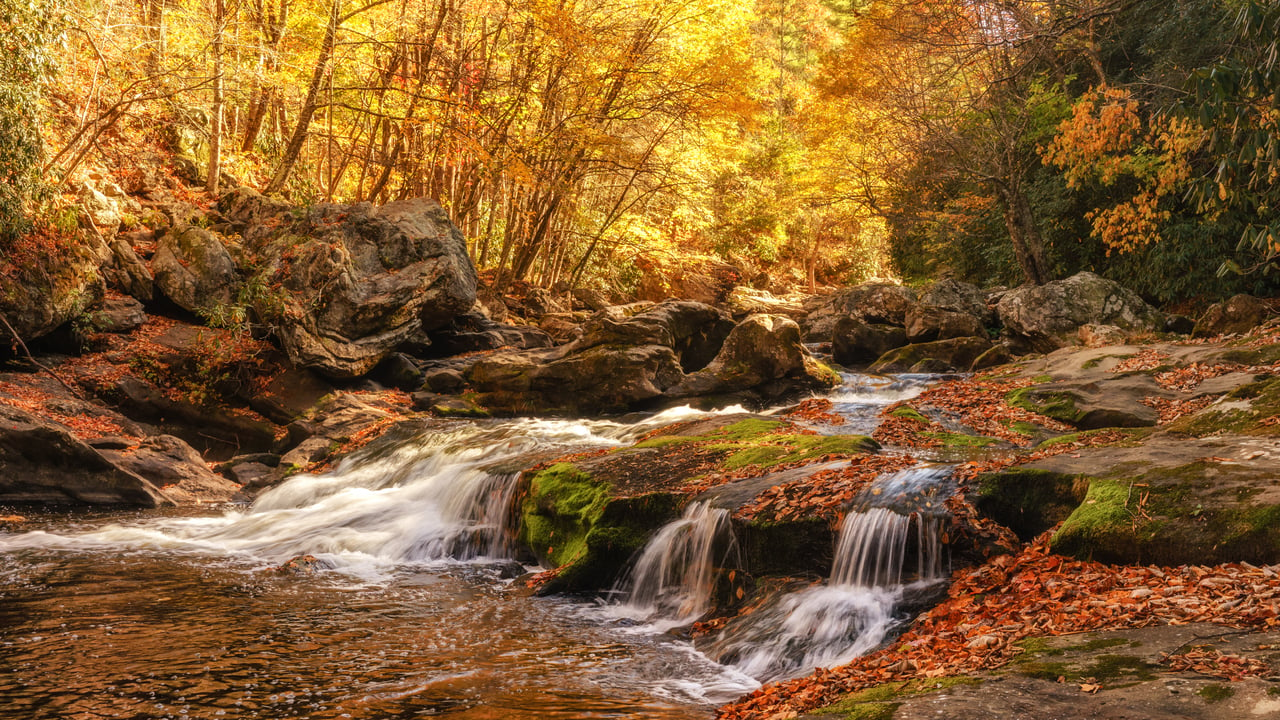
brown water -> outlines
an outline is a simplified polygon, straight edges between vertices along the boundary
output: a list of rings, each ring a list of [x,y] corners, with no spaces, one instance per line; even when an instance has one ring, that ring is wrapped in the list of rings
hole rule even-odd
[[[0,556],[0,718],[412,718],[442,716],[461,718],[711,718],[711,703],[696,698],[721,672],[677,640],[619,628],[593,606],[561,599],[531,597],[484,565],[399,572],[384,585],[356,584],[336,574],[285,576],[209,558],[142,552],[65,553],[29,550]]]

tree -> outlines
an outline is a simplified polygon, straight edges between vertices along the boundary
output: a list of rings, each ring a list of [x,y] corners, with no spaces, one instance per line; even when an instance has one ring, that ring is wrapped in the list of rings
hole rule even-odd
[[[62,18],[58,8],[51,3],[16,0],[0,0],[0,241],[12,241],[29,227],[27,204],[41,188],[41,166],[44,152],[41,134],[41,104],[46,87],[54,75],[55,61],[49,47],[62,28]]]

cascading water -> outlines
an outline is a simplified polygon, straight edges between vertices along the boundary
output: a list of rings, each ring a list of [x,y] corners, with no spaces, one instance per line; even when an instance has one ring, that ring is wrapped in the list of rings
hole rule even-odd
[[[716,567],[726,565],[725,560],[733,555],[736,550],[728,511],[695,501],[686,507],[682,517],[661,528],[642,550],[628,574],[615,589],[622,599],[616,609],[617,615],[642,620],[655,620],[660,627],[668,628],[689,624],[707,612],[714,589]]]
[[[764,682],[806,673],[813,668],[842,664],[879,646],[906,619],[895,614],[907,590],[936,583],[942,576],[941,516],[908,509],[907,515],[883,504],[909,500],[928,505],[948,476],[949,467],[926,466],[888,475],[877,480],[864,494],[860,510],[848,513],[842,522],[829,583],[788,594],[732,623],[707,647],[708,655]],[[904,571],[911,526],[917,527],[916,576],[910,579]]]

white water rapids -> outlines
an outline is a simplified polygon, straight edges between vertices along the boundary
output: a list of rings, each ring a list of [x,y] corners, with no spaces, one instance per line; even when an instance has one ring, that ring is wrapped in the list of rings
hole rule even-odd
[[[879,645],[902,619],[894,614],[905,592],[942,574],[936,527],[922,512],[908,516],[880,506],[849,513],[842,528],[833,576],[827,584],[782,596],[723,633],[704,654],[665,632],[700,619],[709,609],[718,571],[739,566],[728,511],[698,503],[655,535],[619,588],[620,602],[603,606],[521,596],[483,569],[511,559],[512,469],[571,452],[626,445],[657,427],[710,414],[679,407],[634,422],[526,419],[459,423],[347,458],[328,474],[296,476],[262,494],[253,505],[213,515],[123,514],[90,521],[51,521],[30,532],[0,534],[0,600],[16,597],[8,624],[0,608],[0,642],[29,642],[35,648],[57,634],[24,618],[54,617],[62,605],[45,606],[41,586],[73,586],[98,572],[106,574],[95,583],[133,602],[121,615],[176,596],[195,606],[258,584],[258,573],[301,555],[312,555],[326,572],[310,582],[359,593],[360,601],[316,589],[319,604],[273,593],[238,643],[284,659],[315,651],[304,629],[288,630],[300,640],[282,647],[271,629],[294,624],[294,613],[324,620],[348,604],[361,609],[354,626],[380,628],[377,641],[366,635],[357,666],[342,671],[365,698],[356,702],[329,685],[313,691],[331,705],[297,706],[251,698],[252,690],[235,688],[205,692],[208,708],[235,699],[238,717],[395,717],[490,705],[537,709],[538,717],[701,717],[708,703],[726,702],[766,681],[849,660]],[[921,391],[925,378],[886,380],[846,375],[847,384],[830,397],[850,423],[823,432],[870,432],[881,407]],[[60,717],[105,686],[58,681],[58,671],[45,668],[51,686],[40,693],[0,686],[0,710],[34,718]],[[213,615],[172,615],[169,637],[208,628],[226,644],[242,629],[234,603],[208,610]],[[99,632],[105,647],[112,647],[112,625],[91,625],[67,631],[67,643],[29,656],[30,669],[64,656],[75,659]],[[440,658],[427,679],[386,660],[398,640],[412,636],[423,668]],[[333,683],[327,673],[344,664],[324,657],[305,662],[293,683]],[[153,717],[184,717],[179,701],[196,693],[165,688],[148,692],[170,703]],[[383,603],[405,594],[417,598],[417,614],[390,620]],[[916,528],[916,573],[903,576],[910,527]],[[189,659],[160,653],[164,640],[144,651],[176,668]],[[251,661],[244,689],[262,685],[263,666]],[[324,637],[339,652],[344,626],[338,621]],[[522,692],[518,683],[548,674],[538,693]],[[188,672],[196,678],[209,671],[199,652]],[[229,660],[215,672],[230,676],[246,670]],[[562,625],[571,633],[546,645],[545,635]],[[556,698],[559,685],[574,686],[573,699]],[[141,635],[153,618],[149,613],[134,632]],[[486,672],[504,676],[500,689]],[[197,592],[204,582],[223,589]],[[647,706],[638,688],[657,700]],[[113,689],[126,681],[105,677]],[[416,623],[431,623],[427,637]]]

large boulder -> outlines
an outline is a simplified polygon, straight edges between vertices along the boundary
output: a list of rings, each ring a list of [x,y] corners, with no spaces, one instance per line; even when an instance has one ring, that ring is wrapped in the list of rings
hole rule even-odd
[[[835,326],[832,336],[832,357],[835,362],[845,365],[864,365],[873,362],[888,352],[908,344],[907,334],[904,328],[881,324],[872,324],[855,317],[847,317],[841,319]]]
[[[553,344],[551,335],[539,328],[526,325],[514,325],[498,323],[474,311],[457,316],[445,326],[428,334],[432,343],[423,356],[430,357],[444,357],[471,352],[493,350],[506,347],[518,349],[528,349],[549,347]]]
[[[842,290],[806,306],[807,314],[802,323],[805,340],[812,342],[825,342],[830,340],[836,324],[843,318],[852,316],[869,323],[904,326],[907,313],[913,306],[917,299],[915,291],[906,287],[885,283],[867,283]]]
[[[1265,322],[1271,311],[1270,305],[1264,300],[1245,294],[1238,294],[1225,301],[1211,305],[1196,322],[1192,334],[1196,337],[1209,337],[1227,334],[1242,334]]]
[[[261,267],[261,287],[272,288],[254,297],[257,313],[272,324],[292,362],[338,379],[363,376],[400,345],[415,339],[423,332],[440,328],[475,305],[477,277],[461,234],[437,202],[423,198],[401,200],[377,208],[366,202],[353,205],[320,204],[297,222],[277,206],[239,190],[226,211],[235,222],[246,223],[242,233]],[[261,217],[269,218],[265,228],[252,222]]]
[[[989,323],[995,320],[995,312],[987,305],[985,293],[975,285],[952,279],[944,279],[936,282],[920,295],[919,305],[968,314],[984,322]]]
[[[177,305],[191,312],[207,312],[221,305],[227,305],[235,298],[238,281],[237,268],[225,244],[211,231],[196,226],[187,226],[167,232],[159,241],[151,263],[155,286]]]
[[[21,246],[9,250],[0,257],[0,274],[6,278],[0,290],[0,313],[23,340],[28,341],[48,334],[100,305],[105,293],[105,285],[98,271],[100,261],[91,248],[76,243],[67,247],[49,249]],[[0,327],[0,342],[7,348],[12,341],[8,328]]]
[[[928,305],[921,304],[909,309],[905,319],[907,340],[913,343],[929,342],[961,337],[981,336],[985,334],[985,329],[980,318],[967,312],[950,310]]]
[[[591,413],[632,409],[659,398],[751,390],[773,396],[790,388],[821,386],[835,381],[835,376],[808,357],[799,341],[798,326],[782,317],[756,316],[735,327],[723,312],[699,302],[671,301],[652,306],[612,307],[593,315],[584,326],[581,338],[558,348],[495,353],[477,360],[462,372],[483,407],[498,413],[557,412]]]
[[[1037,286],[1025,286],[1005,292],[998,303],[999,316],[1008,332],[1027,341],[1035,349],[1045,352],[1079,343],[1079,328],[1085,325],[1112,325],[1130,333],[1156,332],[1163,327],[1163,316],[1130,290],[1090,272],[1082,272],[1069,278]]]
[[[114,464],[100,452],[72,434],[69,430],[26,411],[6,404],[0,404],[0,503],[121,505],[144,507],[155,507],[172,503],[156,485],[140,476]]]
[[[786,378],[811,388],[828,387],[839,382],[833,373],[823,371],[809,355],[801,342],[799,325],[787,318],[771,315],[751,315],[734,327],[714,360],[704,368],[688,375],[665,392],[670,397],[682,397],[735,392],[754,388]]]

